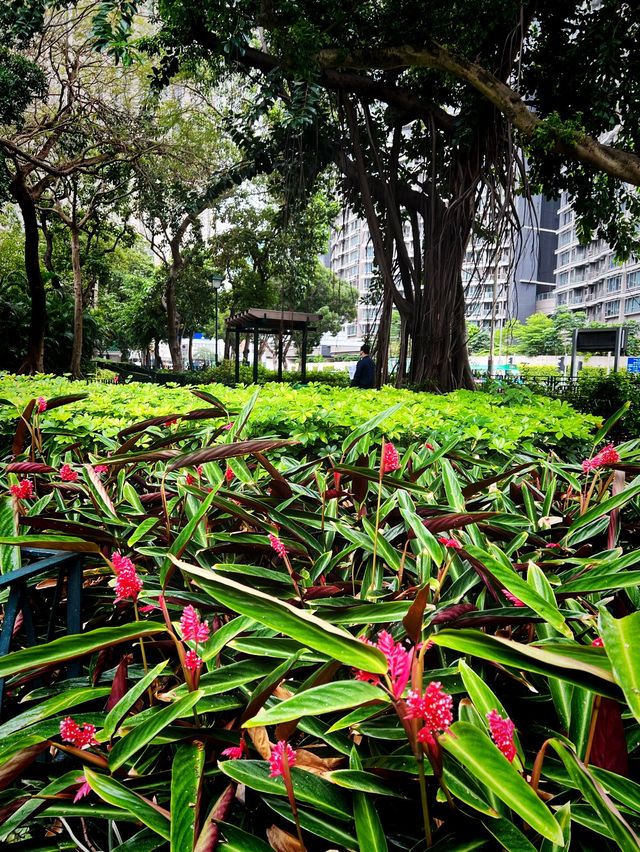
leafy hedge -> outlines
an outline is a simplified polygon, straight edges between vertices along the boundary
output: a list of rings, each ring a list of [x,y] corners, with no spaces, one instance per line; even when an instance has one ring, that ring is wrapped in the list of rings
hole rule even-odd
[[[89,402],[28,401],[13,440],[15,459],[0,476],[0,561],[5,572],[18,563],[18,545],[84,551],[84,633],[67,637],[55,618],[66,604],[40,576],[29,589],[40,646],[27,648],[26,618],[17,626],[11,651],[0,662],[8,688],[0,729],[0,839],[7,847],[178,850],[358,850],[559,849],[638,850],[640,826],[637,750],[640,743],[640,666],[634,650],[640,638],[638,522],[640,518],[639,441],[601,450],[603,428],[583,465],[563,462],[556,453],[520,447],[512,458],[469,451],[469,439],[383,443],[401,411],[381,411],[346,435],[331,457],[314,458],[309,448],[278,438],[255,438],[253,398],[233,417],[214,397],[200,393],[198,420],[167,424],[156,400],[156,420],[128,425],[95,456],[50,435],[62,413]],[[102,405],[126,401],[131,388],[108,389]],[[53,390],[65,386],[22,380],[14,386]]]
[[[461,391],[443,396],[384,388],[380,391],[332,388],[316,384],[298,388],[274,383],[260,388],[249,426],[249,435],[275,435],[293,438],[306,447],[331,448],[361,423],[392,406],[398,406],[384,424],[389,439],[404,441],[437,439],[440,443],[463,437],[474,451],[510,452],[526,440],[541,447],[584,444],[599,419],[577,415],[567,403],[536,397],[517,387],[498,397]],[[122,385],[73,383],[58,377],[18,377],[7,375],[0,377],[0,397],[6,401],[0,409],[0,432],[8,443],[18,413],[31,397],[49,398],[85,392],[86,398],[70,406],[45,412],[41,419],[45,435],[55,428],[55,441],[60,446],[78,439],[87,446],[110,447],[118,431],[134,420],[141,420],[159,415],[176,416],[197,408],[202,404],[186,389],[135,383]],[[202,389],[212,393],[232,410],[242,407],[256,392],[249,387],[233,389],[216,385],[208,385]]]

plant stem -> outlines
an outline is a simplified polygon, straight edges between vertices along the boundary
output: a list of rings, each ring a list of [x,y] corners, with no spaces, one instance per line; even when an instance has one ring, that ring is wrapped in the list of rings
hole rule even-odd
[[[419,780],[421,803],[426,843],[427,847],[431,847],[432,843],[432,839],[427,798],[426,784],[426,780],[424,768],[424,754],[416,757],[418,765]]]
[[[143,639],[140,635],[140,647],[145,675],[148,674],[148,667]],[[136,623],[140,621],[139,616],[137,599],[134,599],[133,603]],[[150,684],[147,690],[149,701],[149,706],[153,706],[153,696]]]
[[[282,762],[283,778],[296,827],[298,838],[302,852],[306,852],[306,848],[304,843],[298,812],[290,771],[286,750],[282,754]]]
[[[383,461],[381,457],[380,471],[379,473],[377,503],[375,523],[373,552],[372,573],[372,581],[375,577],[375,573],[377,554],[377,549],[379,530],[378,532],[382,490],[383,468]],[[369,589],[367,589],[365,595],[366,597],[368,595]],[[383,445],[382,452],[384,452],[384,443]]]

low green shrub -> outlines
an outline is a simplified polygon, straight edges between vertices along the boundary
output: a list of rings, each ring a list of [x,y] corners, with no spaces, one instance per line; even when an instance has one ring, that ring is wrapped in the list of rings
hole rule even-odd
[[[395,410],[385,423],[386,433],[390,438],[408,443],[414,440],[445,442],[463,439],[472,452],[508,454],[528,441],[540,447],[553,447],[579,453],[599,419],[577,415],[568,403],[513,390],[511,394],[494,396],[463,391],[442,395],[416,393],[386,387],[379,391],[335,387],[313,382],[299,388],[276,383],[264,385],[259,391],[249,427],[250,434],[292,437],[303,446],[325,452],[334,447],[361,423],[393,406]],[[32,397],[42,396],[46,399],[86,392],[86,398],[69,406],[44,412],[41,419],[44,432],[58,443],[80,441],[86,446],[105,447],[134,419],[179,415],[198,407],[198,402],[188,390],[171,383],[164,386],[137,383],[93,384],[86,382],[73,383],[58,377],[21,377],[0,375],[0,396],[12,404],[0,405],[0,434],[8,446],[18,413]],[[215,396],[230,409],[239,410],[257,389],[251,387],[231,388],[221,385],[206,384],[200,389]]]
[[[561,375],[557,367],[550,365],[540,365],[518,364],[518,368],[521,374],[524,379],[533,378],[559,377]]]
[[[15,849],[310,850],[527,849],[638,850],[640,829],[638,613],[640,484],[632,477],[640,466],[639,441],[602,449],[603,433],[583,464],[565,462],[554,452],[520,445],[511,456],[470,451],[470,436],[445,437],[452,406],[498,414],[505,424],[524,413],[514,404],[472,394],[443,398],[430,446],[408,439],[412,425],[394,447],[379,436],[402,432],[399,418],[417,416],[410,408],[381,410],[366,423],[361,413],[370,396],[350,396],[356,422],[330,458],[282,438],[258,437],[259,400],[248,391],[228,430],[228,411],[205,393],[194,400],[199,420],[162,419],[178,399],[189,409],[183,389],[104,385],[104,407],[122,405],[127,392],[153,400],[161,421],[130,423],[95,456],[70,436],[74,407],[96,404],[97,393],[76,403],[48,397],[47,411],[28,404],[14,437],[14,460],[0,471],[0,566],[5,574],[20,563],[20,547],[75,549],[85,554],[82,635],[65,635],[55,618],[66,605],[40,577],[28,583],[34,623],[17,622],[10,651],[0,661],[0,676],[8,678],[0,742],[3,777],[0,841]],[[20,380],[15,388],[69,390],[58,380]],[[292,413],[289,387],[280,400],[281,420]],[[28,648],[29,628],[40,645]]]

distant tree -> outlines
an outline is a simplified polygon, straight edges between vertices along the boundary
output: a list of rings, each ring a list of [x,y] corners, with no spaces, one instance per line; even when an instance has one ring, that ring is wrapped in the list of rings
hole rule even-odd
[[[527,318],[519,333],[519,351],[523,354],[533,356],[538,355],[553,354],[556,337],[556,332],[552,318],[542,313],[534,313]]]

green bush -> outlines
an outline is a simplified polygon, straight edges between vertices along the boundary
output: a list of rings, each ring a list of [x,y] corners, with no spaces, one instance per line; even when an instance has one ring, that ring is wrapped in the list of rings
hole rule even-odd
[[[539,365],[519,364],[518,367],[523,378],[523,379],[553,377],[558,377],[561,375],[557,367],[550,365]]]
[[[240,409],[257,390],[258,394],[249,427],[250,434],[292,437],[306,447],[335,447],[358,425],[394,406],[395,410],[384,424],[389,438],[405,442],[436,439],[442,443],[463,438],[472,452],[511,453],[526,440],[541,447],[553,446],[579,452],[599,420],[581,416],[565,402],[534,396],[520,388],[505,396],[460,391],[447,395],[425,394],[386,387],[379,391],[332,387],[322,383],[311,382],[298,388],[285,384],[272,383],[259,388],[206,384],[201,386],[202,391],[212,394],[231,410]],[[45,412],[42,417],[44,433],[55,432],[55,441],[71,440],[72,436],[88,445],[105,446],[131,421],[167,415],[182,414],[199,406],[193,395],[175,382],[161,386],[140,383],[96,384],[69,381],[58,377],[23,377],[0,375],[0,397],[15,404],[0,406],[0,433],[8,446],[15,426],[17,412],[33,397],[42,396],[47,399],[83,392],[87,398],[72,405]],[[63,439],[63,428],[69,430]]]

